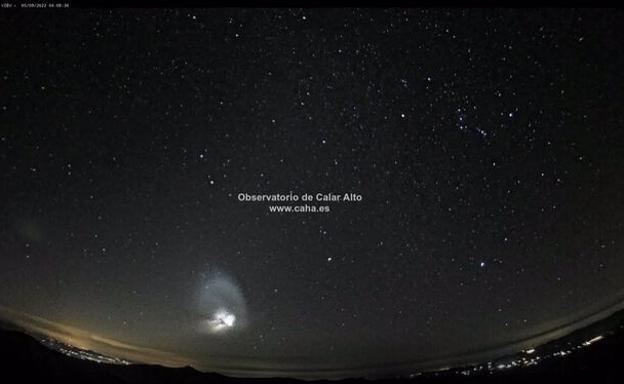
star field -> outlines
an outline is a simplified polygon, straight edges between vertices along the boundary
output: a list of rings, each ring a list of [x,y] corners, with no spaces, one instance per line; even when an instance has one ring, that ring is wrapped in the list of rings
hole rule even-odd
[[[410,361],[425,363],[507,345],[551,331],[622,300],[624,212],[624,97],[622,12],[617,10],[359,9],[196,9],[88,10],[70,9],[52,12],[1,10],[0,39],[3,49],[0,85],[0,181],[3,200],[0,224],[0,305],[113,339],[186,357],[199,369],[218,370],[226,366],[282,372],[319,367],[337,370]],[[239,202],[237,194],[289,194],[361,193],[362,202],[327,203],[328,213],[270,213],[267,204]]]

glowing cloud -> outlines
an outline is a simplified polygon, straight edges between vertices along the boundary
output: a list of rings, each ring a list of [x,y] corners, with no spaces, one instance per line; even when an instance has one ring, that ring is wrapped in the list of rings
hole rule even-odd
[[[222,273],[217,273],[205,279],[202,285],[199,297],[199,311],[202,318],[199,328],[200,332],[208,333],[212,334],[225,332],[244,327],[247,322],[247,313],[245,300],[240,289],[235,283],[232,278]]]

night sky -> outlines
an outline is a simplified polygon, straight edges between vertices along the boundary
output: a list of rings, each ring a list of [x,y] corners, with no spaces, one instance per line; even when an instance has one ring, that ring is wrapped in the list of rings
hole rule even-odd
[[[0,304],[6,317],[27,316],[51,327],[78,330],[110,345],[167,354],[199,369],[245,373],[265,371],[297,376],[296,370],[327,369],[330,376],[346,369],[414,362],[415,366],[443,365],[451,358],[503,347],[550,332],[621,301],[624,293],[624,16],[622,10],[354,9],[126,9],[2,10],[0,14]],[[357,194],[362,202],[239,202],[239,194]],[[270,213],[270,205],[329,207],[329,212]]]

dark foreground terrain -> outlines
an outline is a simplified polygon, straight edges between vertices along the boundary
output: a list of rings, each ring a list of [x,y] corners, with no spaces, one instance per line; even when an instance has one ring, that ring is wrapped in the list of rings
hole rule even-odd
[[[16,331],[0,330],[0,365],[1,371],[0,382],[93,383],[267,383],[301,383],[301,381],[288,379],[239,379],[227,377],[217,374],[199,372],[191,368],[170,368],[148,365],[111,365],[73,358],[47,348],[34,338],[24,333]],[[574,382],[619,384],[624,382],[624,333],[618,332],[600,342],[574,352],[567,356],[546,360],[538,365],[495,372],[488,372],[467,376],[451,373],[419,376],[412,379],[379,380],[374,383],[512,383],[545,382],[555,383]],[[362,379],[341,380],[340,383],[354,383],[367,381]]]

